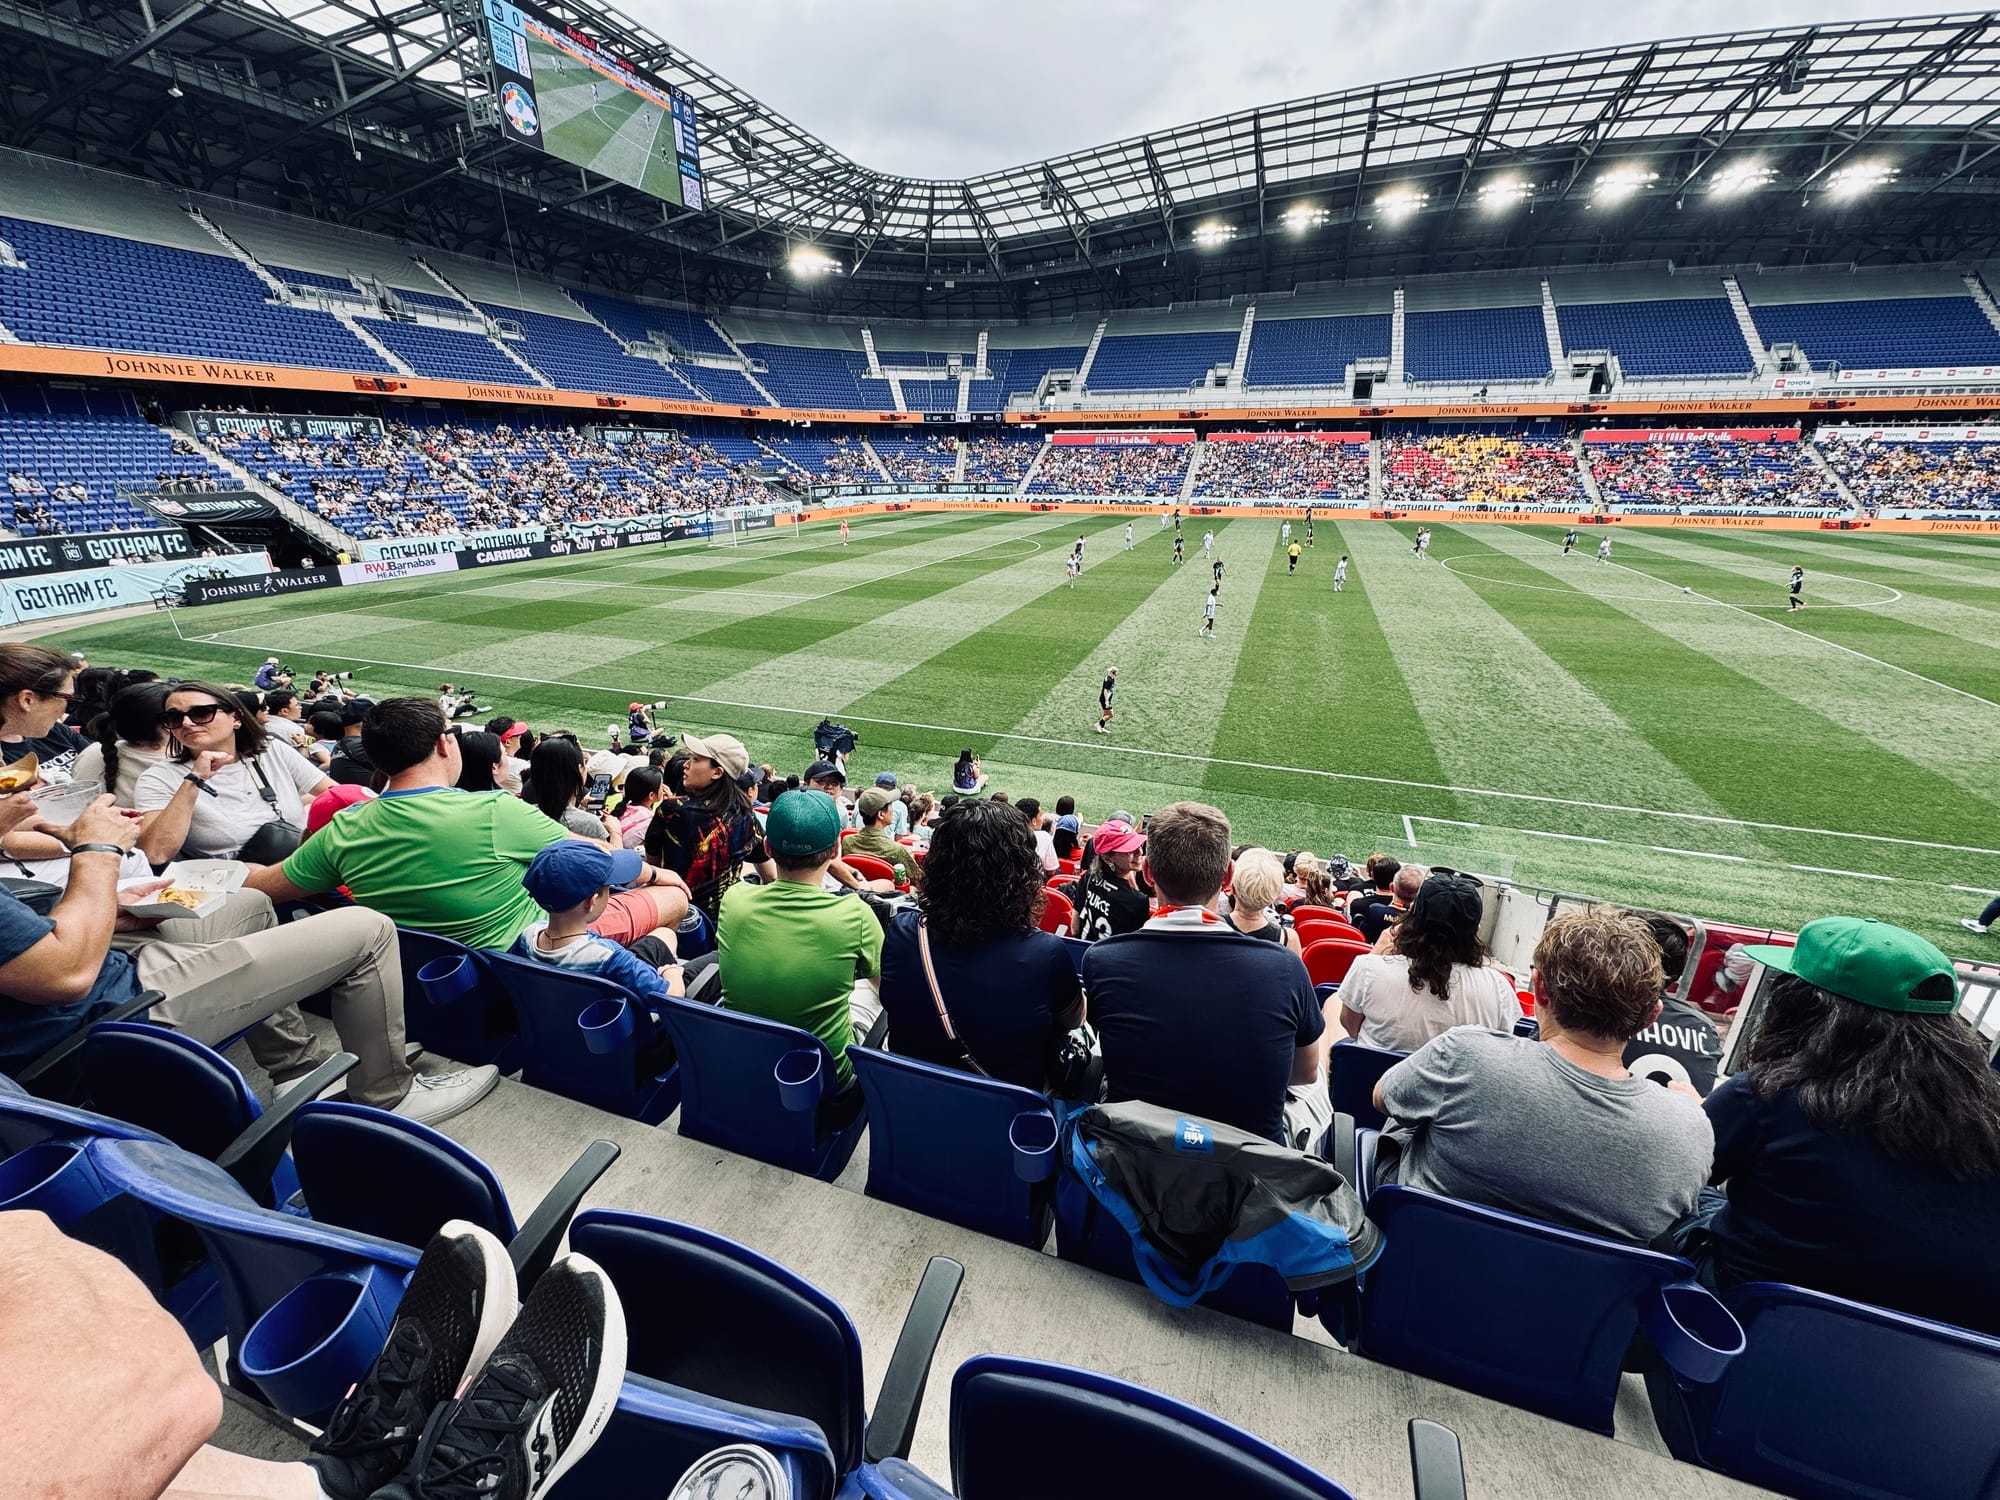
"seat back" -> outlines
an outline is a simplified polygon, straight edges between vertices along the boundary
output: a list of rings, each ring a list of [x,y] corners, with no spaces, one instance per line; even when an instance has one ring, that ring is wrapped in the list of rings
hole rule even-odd
[[[840,1305],[812,1284],[744,1245],[687,1225],[621,1211],[592,1209],[579,1214],[570,1229],[570,1246],[602,1267],[622,1296],[627,1318],[627,1360],[629,1372],[715,1398],[810,1420],[825,1435],[840,1473],[851,1472],[861,1462],[865,1406],[860,1335]]]
[[[1328,1088],[1333,1112],[1352,1116],[1358,1127],[1380,1129],[1385,1123],[1385,1116],[1375,1107],[1373,1096],[1375,1085],[1387,1071],[1409,1054],[1369,1046],[1350,1040],[1342,1040],[1329,1049],[1327,1054]]]
[[[953,1487],[960,1500],[1099,1500],[1106,1496],[1214,1495],[1237,1500],[1351,1500],[1350,1492],[1296,1459],[1231,1423],[1154,1391],[1104,1375],[1014,1357],[986,1354],[970,1359],[954,1373],[950,1422]]]
[[[1746,1330],[1747,1349],[1719,1383],[1672,1392],[1687,1404],[1694,1452],[1676,1452],[1755,1485],[1814,1500],[1908,1500],[1945,1496],[1994,1500],[2000,1491],[2000,1339],[1774,1282],[1738,1285],[1722,1299]],[[1673,1436],[1674,1421],[1663,1412],[1661,1430]],[[1657,1404],[1665,1387],[1649,1378]]]
[[[837,1072],[831,1054],[813,1033],[778,1022],[697,1002],[669,999],[662,1015],[679,1057],[681,1095],[678,1131],[684,1136],[809,1175],[832,1179],[844,1166],[865,1123],[865,1114],[839,1129],[822,1129],[819,1108],[790,1108],[777,1078],[781,1064],[805,1074],[816,1057],[822,1107],[834,1087]]]
[[[1353,942],[1367,942],[1360,930],[1343,919],[1327,916],[1294,916],[1294,926],[1302,944],[1323,940],[1341,940]]]
[[[1385,1250],[1361,1280],[1356,1350],[1382,1362],[1609,1435],[1622,1359],[1637,1327],[1641,1299],[1662,1285],[1692,1279],[1693,1267],[1681,1259],[1411,1188],[1387,1185],[1372,1190],[1368,1211],[1383,1232]]]
[[[1354,961],[1372,951],[1364,941],[1335,938],[1304,942],[1302,957],[1313,985],[1339,985]]]
[[[481,958],[506,993],[521,1031],[523,1082],[644,1123],[657,1123],[678,1105],[680,1082],[671,1045],[649,1006],[611,981],[524,958],[494,953]]]
[[[888,880],[899,885],[902,881],[895,866],[880,857],[861,853],[851,853],[843,851],[840,857],[856,874],[867,880]]]
[[[1055,1117],[1044,1096],[1014,1085],[856,1045],[847,1054],[865,1096],[870,1129],[867,1194],[922,1213],[1038,1249],[1046,1239],[1053,1206]],[[1032,1180],[1022,1174],[1038,1170],[1041,1174]]]
[[[1069,897],[1059,890],[1045,887],[1044,892],[1045,905],[1040,923],[1041,930],[1062,935],[1073,933],[1075,926],[1074,906]]]
[[[516,1227],[504,1190],[486,1163],[435,1129],[385,1111],[347,1102],[320,1101],[302,1105],[293,1123],[292,1152],[307,1209],[315,1220],[421,1249],[445,1222],[459,1218],[492,1232],[504,1243],[513,1239]]]
[[[242,1074],[219,1053],[191,1037],[161,1026],[138,1022],[111,1022],[92,1027],[80,1054],[92,1101],[100,1110],[156,1133],[198,1156],[212,1160],[263,1113]]]
[[[494,1063],[505,1073],[519,1068],[519,1031],[504,992],[483,963],[486,957],[448,938],[410,928],[396,929],[405,995],[406,1036],[442,1056],[470,1064]],[[476,984],[442,1004],[418,979],[427,963],[455,958],[469,959],[476,965]]]

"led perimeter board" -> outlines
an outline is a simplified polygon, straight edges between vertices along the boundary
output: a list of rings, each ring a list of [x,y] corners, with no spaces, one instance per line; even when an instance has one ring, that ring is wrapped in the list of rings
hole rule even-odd
[[[510,137],[670,203],[696,209],[704,207],[696,112],[688,96],[642,71],[580,31],[532,8],[499,0],[484,0],[502,130]]]

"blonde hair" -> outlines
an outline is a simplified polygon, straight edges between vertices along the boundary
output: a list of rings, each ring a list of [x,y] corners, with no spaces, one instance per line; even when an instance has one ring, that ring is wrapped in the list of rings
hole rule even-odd
[[[1301,852],[1294,861],[1294,875],[1296,883],[1304,893],[1304,903],[1314,905],[1327,905],[1333,896],[1332,882],[1319,858],[1310,852]]]
[[[1232,888],[1236,908],[1256,911],[1274,907],[1280,900],[1283,888],[1283,867],[1280,857],[1268,849],[1253,847],[1244,850],[1235,861]]]

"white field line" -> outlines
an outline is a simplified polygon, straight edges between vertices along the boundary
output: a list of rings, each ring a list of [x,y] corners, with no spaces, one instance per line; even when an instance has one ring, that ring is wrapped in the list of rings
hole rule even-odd
[[[1061,748],[1101,755],[1122,755],[1174,762],[1283,773],[1325,780],[1445,793],[1452,795],[1652,817],[1708,825],[1837,838],[1902,847],[2000,857],[2000,849],[1900,837],[1824,829],[1726,816],[1445,784],[1107,743],[849,714],[843,716],[854,723]],[[479,672],[460,668],[458,676],[598,693],[615,698],[672,701],[707,707],[818,718],[821,710],[711,698],[648,687],[616,686],[512,673]],[[444,669],[433,663],[398,661],[334,653],[341,661],[432,675]],[[271,642],[255,644],[195,638],[194,643],[266,653],[273,649]],[[279,643],[278,650],[325,652],[321,645],[289,646]],[[1443,818],[1425,820],[1476,829],[1486,825]]]
[[[1414,832],[1411,815],[1405,814],[1401,818],[1407,842],[1413,849],[1418,847],[1418,841]]]

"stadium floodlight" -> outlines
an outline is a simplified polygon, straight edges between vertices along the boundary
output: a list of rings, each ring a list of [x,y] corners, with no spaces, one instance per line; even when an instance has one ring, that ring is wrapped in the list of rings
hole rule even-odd
[[[1754,191],[1770,183],[1776,177],[1776,169],[1756,159],[1747,159],[1734,162],[1713,172],[1709,177],[1708,188],[1710,193],[1721,196],[1733,196]]]
[[[830,274],[838,274],[842,269],[839,262],[814,246],[802,245],[793,250],[787,263],[793,274],[807,279]]]
[[[1323,207],[1308,203],[1299,203],[1286,210],[1280,217],[1280,224],[1291,233],[1301,234],[1327,223],[1331,213]]]
[[[1486,211],[1498,213],[1529,199],[1533,191],[1532,186],[1518,178],[1508,177],[1493,180],[1481,186],[1477,195],[1480,206]]]
[[[1626,165],[1612,168],[1599,177],[1593,187],[1592,196],[1593,202],[1613,203],[1622,201],[1640,192],[1658,178],[1658,171],[1638,166]]]
[[[1428,200],[1428,193],[1410,186],[1403,186],[1386,190],[1375,199],[1375,207],[1379,216],[1392,220],[1398,220],[1409,216],[1421,208]]]
[[[1843,199],[1850,198],[1890,183],[1899,175],[1899,169],[1881,161],[1844,164],[1827,177],[1827,191],[1833,197]]]
[[[1191,236],[1193,243],[1200,248],[1211,249],[1225,244],[1234,238],[1237,232],[1235,226],[1217,221],[1206,221],[1193,229]]]

